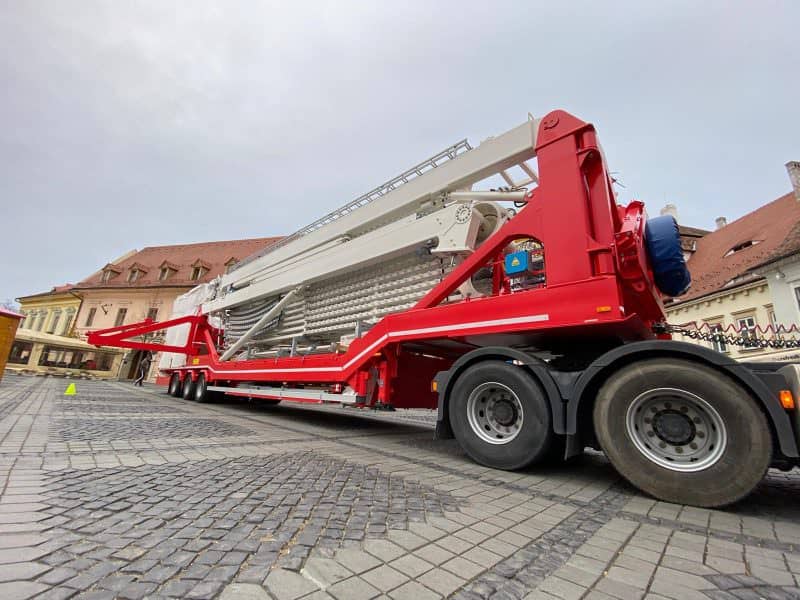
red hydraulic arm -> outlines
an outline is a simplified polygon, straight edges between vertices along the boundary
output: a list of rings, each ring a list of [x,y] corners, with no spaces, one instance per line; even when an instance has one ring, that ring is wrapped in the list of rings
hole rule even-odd
[[[89,332],[87,338],[88,343],[98,346],[110,346],[157,352],[173,352],[189,354],[194,354],[195,338],[201,328],[205,329],[207,325],[206,317],[201,315],[189,315],[162,322],[155,322],[150,319],[146,319],[142,322]],[[187,342],[182,346],[177,346],[132,339],[183,324],[189,324],[190,328],[187,337]]]

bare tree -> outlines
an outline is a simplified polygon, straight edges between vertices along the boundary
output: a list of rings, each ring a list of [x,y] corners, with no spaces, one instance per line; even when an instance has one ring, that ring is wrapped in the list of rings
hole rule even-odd
[[[19,305],[12,299],[8,298],[0,302],[0,308],[4,308],[4,309],[16,312],[19,310]]]

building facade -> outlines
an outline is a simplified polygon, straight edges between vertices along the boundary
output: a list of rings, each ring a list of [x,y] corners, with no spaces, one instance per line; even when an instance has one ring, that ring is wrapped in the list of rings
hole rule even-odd
[[[5,370],[34,374],[75,377],[100,378],[108,379],[116,377],[122,363],[124,352],[117,348],[98,348],[74,337],[61,336],[28,329],[19,329],[16,334]]]
[[[17,298],[20,305],[20,313],[24,315],[24,319],[20,325],[20,330],[45,333],[60,336],[71,336],[81,304],[81,297],[73,291],[73,284],[67,284],[55,287],[50,291]]]
[[[692,275],[692,286],[686,295],[666,302],[668,321],[674,325],[687,324],[698,329],[710,339],[698,342],[741,360],[776,360],[789,358],[799,354],[796,349],[766,348],[756,340],[764,338],[796,338],[800,336],[779,330],[780,326],[791,328],[800,324],[800,190],[796,189],[729,224],[722,218],[717,220],[717,229],[696,241],[695,250],[687,264]],[[725,339],[726,335],[743,339],[741,345],[734,345]],[[675,338],[695,341],[682,335]]]

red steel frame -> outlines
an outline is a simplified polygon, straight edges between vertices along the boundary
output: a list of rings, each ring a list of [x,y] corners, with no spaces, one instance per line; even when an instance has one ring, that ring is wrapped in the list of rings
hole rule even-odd
[[[463,352],[480,345],[518,344],[542,338],[606,336],[622,340],[653,339],[653,324],[665,320],[663,305],[653,283],[644,246],[644,205],[636,200],[624,208],[616,204],[610,178],[594,127],[563,111],[553,111],[540,122],[536,148],[539,170],[539,186],[526,196],[527,205],[411,309],[385,317],[343,353],[220,362],[215,342],[220,333],[209,325],[205,315],[188,316],[155,324],[151,321],[92,332],[88,337],[90,344],[185,353],[188,364],[165,372],[185,372],[194,379],[202,372],[209,383],[235,386],[241,382],[258,382],[280,387],[301,388],[311,386],[339,391],[347,385],[368,403],[391,403],[403,407],[435,407],[436,399],[429,386],[436,372],[448,368],[463,347]],[[460,285],[483,266],[500,262],[511,242],[521,238],[534,238],[544,245],[546,286],[512,293],[494,276],[495,295],[443,303]],[[172,346],[139,341],[132,338],[186,323],[191,325],[186,345]],[[410,351],[408,346],[428,348],[423,351]]]

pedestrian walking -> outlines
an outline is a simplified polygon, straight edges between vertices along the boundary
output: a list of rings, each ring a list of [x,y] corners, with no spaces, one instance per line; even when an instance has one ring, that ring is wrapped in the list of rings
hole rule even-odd
[[[146,351],[140,362],[139,366],[138,375],[134,381],[134,385],[142,387],[143,382],[149,371],[152,360],[152,352]]]

